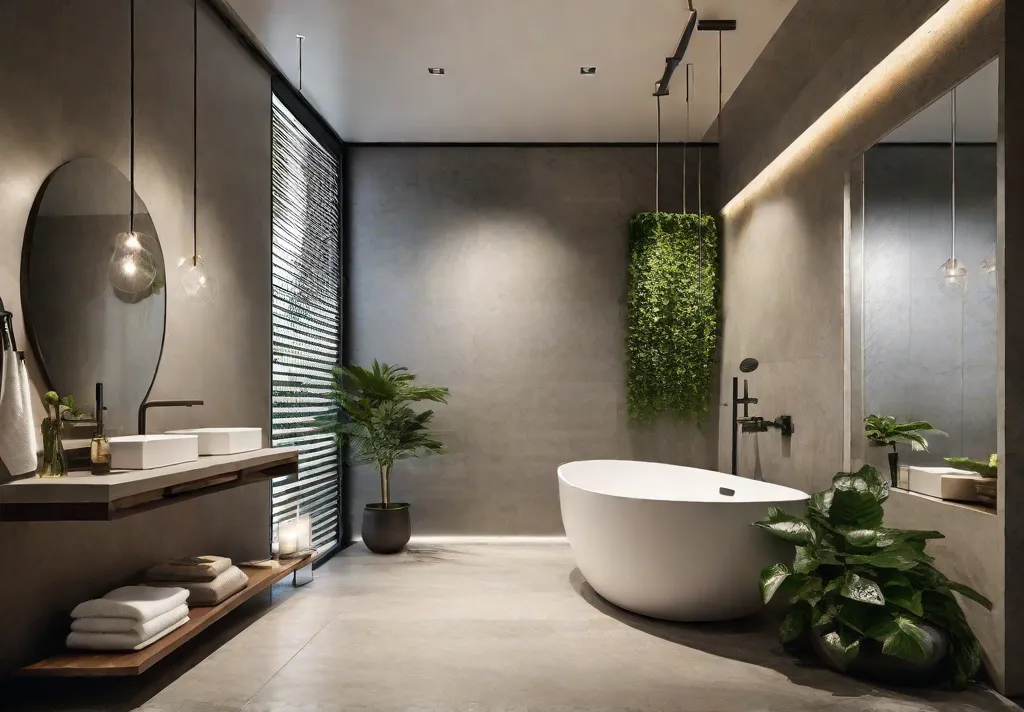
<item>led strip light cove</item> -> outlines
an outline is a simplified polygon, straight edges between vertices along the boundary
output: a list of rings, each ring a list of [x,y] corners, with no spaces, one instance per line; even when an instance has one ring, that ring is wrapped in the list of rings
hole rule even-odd
[[[845,131],[852,117],[867,113],[877,104],[884,101],[893,86],[902,86],[912,79],[924,67],[929,66],[938,46],[946,44],[950,35],[962,36],[969,33],[985,15],[999,7],[1002,0],[950,0],[905,40],[824,113],[732,199],[723,209],[723,214],[735,213],[750,202],[751,198],[799,166],[809,158],[824,150]]]

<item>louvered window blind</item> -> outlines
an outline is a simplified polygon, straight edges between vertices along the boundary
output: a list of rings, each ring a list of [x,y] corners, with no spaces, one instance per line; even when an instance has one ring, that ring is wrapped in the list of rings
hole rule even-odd
[[[333,410],[327,397],[333,367],[339,363],[341,338],[340,267],[339,159],[319,142],[275,95],[273,100],[272,147],[273,172],[272,183],[272,329],[273,347],[272,398],[272,442],[274,446],[297,446],[301,449],[298,482],[276,481],[272,488],[272,515],[274,525],[299,513],[312,515],[313,545],[323,553],[340,539],[340,459],[333,436],[319,432],[315,421]]]

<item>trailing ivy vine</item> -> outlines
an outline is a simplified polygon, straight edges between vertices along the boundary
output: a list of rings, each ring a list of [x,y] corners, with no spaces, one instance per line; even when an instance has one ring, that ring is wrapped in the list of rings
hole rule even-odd
[[[648,423],[661,414],[702,423],[708,414],[718,330],[718,243],[714,217],[685,214],[647,212],[636,215],[630,223],[630,247],[628,313],[628,383],[627,412],[632,423]]]

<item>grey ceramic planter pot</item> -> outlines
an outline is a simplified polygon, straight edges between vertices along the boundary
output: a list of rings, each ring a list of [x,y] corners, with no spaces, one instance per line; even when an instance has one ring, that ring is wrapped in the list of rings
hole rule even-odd
[[[835,658],[821,640],[822,631],[810,635],[812,644],[819,657],[833,670],[859,678],[897,687],[929,687],[943,681],[943,664],[949,652],[948,636],[942,630],[923,622],[921,626],[928,635],[930,654],[924,663],[912,663],[883,653],[879,642],[869,639],[861,642],[859,655],[850,662],[844,663]]]
[[[392,503],[385,509],[383,504],[374,503],[365,505],[361,530],[363,542],[371,552],[378,554],[394,554],[403,550],[412,535],[409,503]]]

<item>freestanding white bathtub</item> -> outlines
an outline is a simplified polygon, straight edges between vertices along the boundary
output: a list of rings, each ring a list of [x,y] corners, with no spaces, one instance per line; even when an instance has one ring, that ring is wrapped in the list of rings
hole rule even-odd
[[[767,564],[792,560],[793,547],[750,525],[765,516],[771,505],[795,514],[802,513],[808,494],[791,488],[700,469],[644,462],[596,460],[567,463],[558,468],[561,511],[565,531],[580,571],[599,595],[622,608],[651,617],[680,621],[709,621],[735,619],[760,610],[759,574]]]

